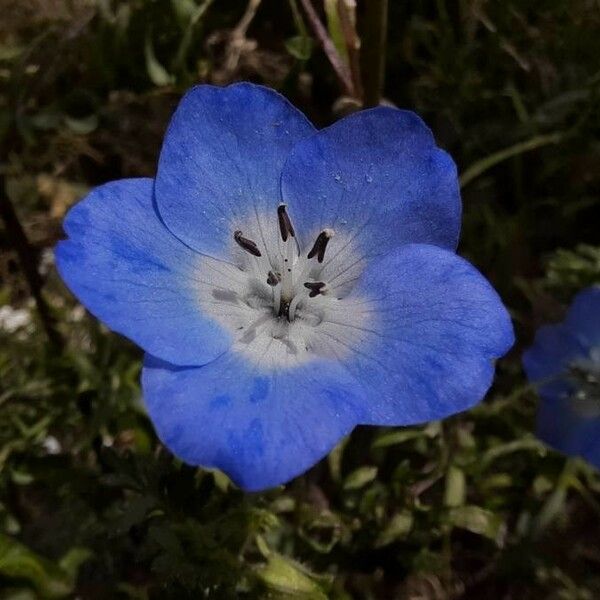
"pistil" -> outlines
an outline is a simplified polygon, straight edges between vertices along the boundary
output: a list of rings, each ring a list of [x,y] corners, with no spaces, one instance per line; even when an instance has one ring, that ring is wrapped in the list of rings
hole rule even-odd
[[[282,240],[284,244],[284,262],[281,275],[281,295],[284,302],[289,303],[293,299],[294,291],[294,279],[293,270],[297,255],[295,256],[294,250],[297,249],[295,237],[295,232],[289,216],[287,212],[287,208],[285,204],[280,204],[277,209],[279,229]]]
[[[267,280],[267,284],[273,289],[273,305],[274,313],[278,316],[280,315],[281,305],[281,293],[282,287],[280,284],[281,279],[280,276],[272,271],[269,271]]]

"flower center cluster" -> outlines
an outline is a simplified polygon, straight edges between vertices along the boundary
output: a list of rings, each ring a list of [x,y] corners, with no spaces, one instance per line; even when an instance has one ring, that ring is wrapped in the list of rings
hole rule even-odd
[[[276,260],[272,261],[270,257],[264,257],[256,242],[244,236],[243,230],[236,230],[233,237],[236,243],[250,255],[254,257],[256,270],[263,275],[263,279],[272,290],[272,302],[273,314],[290,322],[294,321],[299,307],[308,303],[311,299],[329,294],[326,282],[318,280],[318,275],[321,269],[329,242],[335,232],[331,229],[325,229],[319,233],[310,250],[304,254],[297,240],[295,232],[285,204],[279,204],[277,211],[278,228],[281,239],[282,250]]]
[[[351,293],[365,268],[368,260],[357,243],[355,232],[334,233],[333,229],[323,227],[312,232],[309,243],[301,243],[285,205],[280,204],[275,215],[251,212],[242,219],[237,214],[230,222],[230,260],[202,255],[191,279],[197,290],[201,311],[216,320],[232,336],[232,351],[242,353],[259,368],[274,369],[298,366],[317,356],[335,359],[356,351],[369,332],[376,312],[370,299]]]

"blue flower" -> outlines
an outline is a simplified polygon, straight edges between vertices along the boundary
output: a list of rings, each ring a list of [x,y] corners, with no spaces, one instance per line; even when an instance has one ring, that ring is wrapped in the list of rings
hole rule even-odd
[[[552,447],[568,455],[583,457],[600,469],[600,287],[590,287],[580,292],[573,301],[567,313],[565,321],[559,324],[540,327],[533,344],[523,355],[523,364],[529,380],[538,385],[541,402],[537,419],[538,436]]]
[[[109,183],[95,190],[69,212],[64,225],[69,238],[57,247],[57,264],[64,281],[89,310],[111,328],[130,338],[147,352],[141,381],[146,405],[162,442],[187,463],[221,468],[246,490],[264,489],[288,481],[318,461],[358,424],[405,425],[438,419],[469,408],[483,397],[492,382],[495,361],[514,343],[510,319],[495,291],[476,269],[455,254],[459,234],[461,207],[455,164],[436,144],[430,131],[414,113],[388,108],[365,109],[319,132],[278,93],[245,82],[221,88],[200,85],[187,93],[175,113],[165,138],[155,179],[132,179]]]

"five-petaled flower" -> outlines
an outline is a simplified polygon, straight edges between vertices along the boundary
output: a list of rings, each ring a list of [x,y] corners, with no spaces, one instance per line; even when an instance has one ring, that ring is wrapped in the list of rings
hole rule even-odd
[[[600,286],[583,289],[574,299],[563,323],[541,327],[536,335],[534,343],[524,354],[523,363],[528,379],[537,384],[542,401],[538,412],[537,425],[538,436],[552,447],[568,455],[583,457],[600,469]]]
[[[142,381],[144,399],[160,438],[178,457],[190,464],[219,467],[245,490],[264,489],[287,481],[313,465],[358,424],[398,425],[419,423],[465,410],[483,397],[492,382],[495,361],[514,343],[510,319],[495,291],[476,269],[455,254],[462,208],[454,162],[436,146],[431,133],[415,113],[383,107],[356,113],[319,132],[279,94],[264,87],[243,83],[223,88],[199,86],[186,93],[174,115],[165,138],[155,179],[126,179],[101,186],[70,211],[64,223],[68,238],[57,247],[57,264],[64,281],[93,314],[146,350]]]

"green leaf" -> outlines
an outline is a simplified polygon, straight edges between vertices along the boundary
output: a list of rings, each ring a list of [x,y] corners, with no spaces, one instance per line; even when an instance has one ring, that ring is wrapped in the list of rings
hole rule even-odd
[[[397,430],[381,433],[374,441],[371,448],[383,448],[403,443],[422,436],[423,432],[418,430],[407,429]]]
[[[2,595],[0,597],[3,600],[39,600],[39,596],[32,591],[27,589],[19,588],[5,588]]]
[[[257,569],[256,573],[259,579],[271,590],[285,594],[292,598],[302,598],[308,600],[327,600],[327,596],[322,588],[317,582],[314,575],[301,565],[281,555],[271,552],[268,557],[268,561],[266,565]]]
[[[173,76],[169,74],[165,68],[159,63],[155,55],[150,32],[147,32],[144,49],[147,73],[152,82],[157,86],[164,86],[172,84],[174,80]]]
[[[558,132],[545,135],[540,135],[523,142],[521,142],[492,154],[484,158],[477,161],[469,167],[460,175],[459,180],[461,188],[465,187],[473,180],[496,165],[508,159],[549,144],[558,144],[564,137],[564,133]]]
[[[320,513],[302,520],[302,524],[298,530],[299,535],[316,551],[323,554],[328,554],[332,549],[342,538],[344,534],[344,525],[340,518],[336,514],[329,511],[324,511]]]
[[[94,131],[98,126],[99,122],[98,115],[93,114],[86,117],[77,119],[72,117],[65,116],[64,120],[67,127],[74,133],[80,135],[86,135]]]
[[[82,563],[90,557],[89,551],[81,548],[74,548],[61,560],[63,567],[35,553],[19,542],[8,536],[0,534],[0,574],[6,578],[24,580],[30,583],[42,597],[51,598],[60,598],[70,595],[73,589],[77,570]]]
[[[440,429],[439,422],[433,422],[428,424],[425,428],[405,428],[386,431],[379,435],[372,444],[372,448],[382,448],[402,443],[422,437],[433,438],[439,434]]]
[[[305,61],[309,59],[312,53],[314,47],[314,43],[312,39],[304,36],[298,35],[287,39],[285,42],[286,49],[290,55],[299,60]]]
[[[11,473],[11,478],[13,482],[17,485],[30,485],[34,480],[33,476],[29,473],[15,469],[12,469],[10,475]]]
[[[25,50],[25,46],[14,45],[0,44],[0,61],[10,61],[19,57]]]
[[[379,534],[375,542],[375,547],[379,548],[390,544],[398,540],[405,538],[412,529],[414,519],[412,514],[408,511],[404,511],[395,515],[394,515],[388,524]]]
[[[341,479],[341,467],[344,450],[350,438],[347,436],[341,440],[330,453],[327,458],[331,477],[337,484]]]
[[[547,285],[554,290],[570,295],[587,286],[600,282],[600,247],[583,244],[578,244],[574,250],[566,249],[558,249],[548,261],[546,279]]]
[[[60,559],[59,564],[60,568],[74,581],[81,565],[92,557],[93,553],[87,548],[75,547],[71,549]]]
[[[558,486],[548,497],[539,513],[536,517],[533,526],[534,532],[537,536],[542,532],[563,512],[567,497],[567,489],[562,486]]]
[[[365,466],[357,469],[350,473],[346,478],[342,487],[347,490],[352,490],[359,489],[371,482],[376,478],[378,470],[377,467],[371,466]]]
[[[194,0],[170,0],[175,14],[178,20],[182,26],[187,24],[192,18],[197,8]]]
[[[188,0],[173,0],[176,11],[182,27],[184,31],[174,59],[174,68],[181,67],[187,58],[188,54],[196,27],[201,22],[204,15],[213,2],[213,0],[205,0],[198,6],[194,3]]]
[[[327,22],[328,33],[337,50],[344,60],[348,61],[348,54],[338,11],[338,0],[324,0],[324,4]]]
[[[472,505],[468,505],[450,509],[448,516],[450,524],[458,528],[464,529],[476,534],[481,535],[495,541],[498,545],[502,545],[505,529],[504,520],[499,516],[492,512],[477,506]]]
[[[466,485],[464,472],[454,465],[451,465],[446,476],[446,484],[444,498],[444,505],[448,507],[457,507],[461,506],[465,503],[466,495]]]
[[[513,440],[504,444],[497,445],[492,447],[482,455],[478,463],[478,467],[483,470],[487,468],[492,462],[501,457],[520,451],[531,451],[536,452],[540,455],[544,455],[547,450],[543,443],[531,435],[521,439]]]

